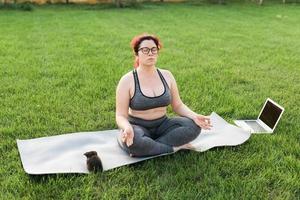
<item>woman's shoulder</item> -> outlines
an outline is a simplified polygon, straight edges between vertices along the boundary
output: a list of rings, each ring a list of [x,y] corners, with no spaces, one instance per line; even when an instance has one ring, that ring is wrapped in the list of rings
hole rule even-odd
[[[171,73],[168,69],[164,69],[164,68],[157,67],[157,68],[164,76],[166,74],[167,76],[170,72]]]
[[[134,80],[133,77],[133,70],[131,70],[129,71],[123,75],[120,79],[120,83],[125,84],[129,84]]]
[[[171,71],[167,69],[158,68],[160,72],[161,72],[163,76],[169,79],[173,79],[173,75]]]
[[[133,77],[133,73],[134,69],[132,69],[126,72],[126,73],[122,75],[121,79],[127,79],[131,77]]]

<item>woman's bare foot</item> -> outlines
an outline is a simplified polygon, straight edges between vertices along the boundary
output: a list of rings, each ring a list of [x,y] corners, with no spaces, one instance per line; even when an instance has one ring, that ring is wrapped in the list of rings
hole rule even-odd
[[[195,147],[191,144],[189,143],[183,146],[185,146],[185,149],[194,149]]]
[[[189,143],[183,145],[182,146],[174,147],[173,148],[174,152],[175,152],[181,149],[194,149],[194,147]]]
[[[182,148],[178,147],[175,147],[174,145],[173,150],[175,152],[176,152]]]

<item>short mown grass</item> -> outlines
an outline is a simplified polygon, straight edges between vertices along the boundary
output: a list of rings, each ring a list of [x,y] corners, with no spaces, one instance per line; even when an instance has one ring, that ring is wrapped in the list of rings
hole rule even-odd
[[[176,4],[145,3],[142,9],[105,9],[88,6],[36,6],[32,12],[4,10],[0,11],[0,178],[0,199],[182,199],[299,199],[300,195],[300,160],[300,12],[299,5],[270,3],[260,7],[251,3],[218,5],[180,3]],[[195,112],[207,115],[214,111],[231,123],[235,119],[256,117],[267,96],[284,106],[286,110],[274,134],[270,135],[252,135],[248,141],[239,146],[214,148],[205,152],[180,151],[174,154],[115,169],[102,173],[86,175],[66,174],[35,176],[27,175],[23,170],[15,139],[26,139],[74,132],[103,130],[117,128],[115,121],[115,90],[120,77],[127,72],[133,69],[133,59],[129,43],[132,37],[143,32],[155,33],[160,37],[164,45],[159,57],[157,66],[171,71],[176,79],[183,102]],[[170,117],[175,115],[169,106],[168,111]]]

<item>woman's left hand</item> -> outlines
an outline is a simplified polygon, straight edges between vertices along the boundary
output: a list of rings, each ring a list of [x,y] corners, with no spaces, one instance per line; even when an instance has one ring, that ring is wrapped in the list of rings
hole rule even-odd
[[[208,116],[200,115],[201,114],[196,114],[196,115],[193,120],[194,120],[195,123],[199,126],[204,129],[206,129],[211,130],[209,129],[214,126],[211,125],[210,118]]]

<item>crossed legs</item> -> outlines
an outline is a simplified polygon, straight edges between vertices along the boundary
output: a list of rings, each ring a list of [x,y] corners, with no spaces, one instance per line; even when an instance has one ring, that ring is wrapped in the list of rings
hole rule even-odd
[[[123,146],[127,152],[133,156],[150,156],[155,155],[177,151],[176,147],[184,145],[195,139],[201,132],[201,128],[191,119],[186,117],[176,116],[177,117],[168,118],[162,122],[159,126],[151,129],[146,128],[141,125],[132,124],[133,129],[134,131],[133,144],[127,147],[126,143],[123,143]]]

